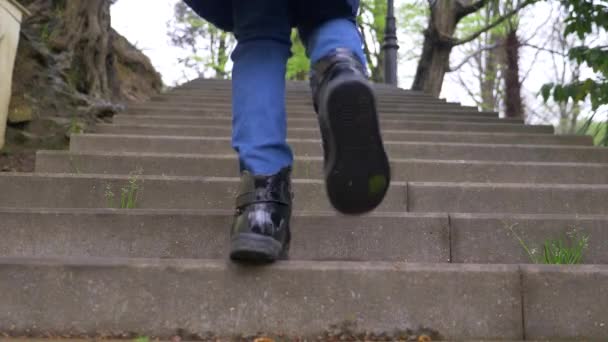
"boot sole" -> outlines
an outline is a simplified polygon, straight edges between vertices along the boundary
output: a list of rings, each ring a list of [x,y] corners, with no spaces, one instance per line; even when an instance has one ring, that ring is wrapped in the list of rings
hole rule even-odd
[[[331,203],[339,211],[346,214],[362,214],[373,210],[383,201],[390,184],[390,167],[387,155],[382,141],[376,107],[376,100],[372,89],[367,82],[356,77],[338,79],[328,84],[325,95],[325,99],[321,101],[320,120],[325,120],[326,136],[326,167],[325,172],[327,193]]]
[[[232,261],[247,263],[271,263],[277,260],[286,258],[287,251],[281,243],[270,237],[257,234],[245,233],[241,233],[231,238],[231,250],[230,257]]]

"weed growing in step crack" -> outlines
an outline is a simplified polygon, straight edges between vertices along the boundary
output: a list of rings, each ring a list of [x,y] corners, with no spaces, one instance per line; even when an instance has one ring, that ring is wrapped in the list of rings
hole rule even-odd
[[[556,239],[549,239],[545,240],[540,249],[534,248],[530,248],[528,243],[525,242],[522,237],[515,232],[514,227],[518,224],[514,224],[506,227],[513,235],[526,252],[532,262],[538,264],[559,265],[578,264],[582,263],[584,251],[588,248],[589,236],[582,234],[575,226],[563,236]]]
[[[143,189],[142,182],[140,177],[143,173],[143,169],[139,168],[135,171],[130,173],[129,176],[128,183],[120,189],[120,196],[119,209],[132,209],[136,208],[138,196]],[[112,189],[111,184],[107,184],[106,189],[104,195],[106,199],[109,208],[115,208],[115,195]]]
[[[71,117],[70,126],[68,129],[68,136],[71,137],[71,135],[79,134],[84,133],[85,129],[85,125],[75,116]]]

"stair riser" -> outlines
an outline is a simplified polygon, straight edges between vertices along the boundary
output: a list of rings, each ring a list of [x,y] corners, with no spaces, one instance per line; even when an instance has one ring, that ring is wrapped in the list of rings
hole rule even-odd
[[[411,114],[404,113],[402,114],[390,114],[382,115],[380,120],[391,122],[402,120],[417,121],[436,121],[440,122],[449,121],[465,122],[484,123],[509,124],[523,124],[525,121],[518,119],[501,119],[497,117],[491,117],[473,116],[450,113],[442,113],[440,112],[428,114],[421,114],[416,111],[412,111]],[[180,112],[168,110],[163,110],[159,111],[130,111],[124,115],[143,115],[147,117],[151,116],[161,118],[175,118],[184,117],[206,119],[213,119],[219,121],[217,122],[232,120],[232,117],[226,112],[192,112],[188,111]],[[316,120],[316,115],[311,112],[306,113],[297,113],[289,115],[289,119],[297,122],[313,120]]]
[[[590,217],[535,215],[482,215],[450,214],[451,249],[452,263],[532,263],[531,259],[513,232],[517,234],[531,250],[535,250],[537,256],[542,255],[543,245],[547,240],[561,240],[566,243],[570,242],[569,234],[589,237],[589,243],[583,254],[583,263],[592,264],[608,264],[608,217],[588,216]]]
[[[469,119],[486,119],[490,121],[495,121],[499,119],[497,113],[487,112],[468,111],[434,108],[421,109],[419,106],[400,110],[389,109],[380,111],[379,114],[382,120],[394,120],[420,118],[434,118],[437,120],[450,121],[450,119],[466,120]],[[128,108],[125,114],[132,115],[174,116],[226,117],[230,117],[232,113],[229,108],[210,108],[200,109],[181,106],[177,107],[165,106],[133,106]],[[288,119],[307,119],[316,118],[316,115],[311,108],[287,108]],[[501,121],[522,122],[522,120],[516,119],[501,119]]]
[[[439,122],[417,121],[404,119],[402,120],[384,120],[380,123],[383,129],[400,130],[452,131],[471,132],[499,132],[538,133],[551,133],[555,132],[552,126],[526,126],[519,124],[497,123],[489,124],[485,123],[447,122]],[[127,125],[134,124],[189,125],[224,125],[228,127],[231,122],[223,118],[201,118],[185,119],[166,117],[119,115],[114,117],[113,123]],[[289,120],[289,126],[293,128],[318,128],[318,123],[313,120]]]
[[[472,265],[362,264],[329,263],[321,265],[309,262],[290,263],[261,269],[246,269],[212,261],[102,260],[96,259],[44,261],[5,258],[0,265],[1,290],[0,306],[8,309],[0,311],[0,330],[27,335],[99,334],[100,330],[116,334],[136,332],[143,336],[171,337],[178,331],[205,336],[210,332],[220,335],[255,334],[260,331],[279,331],[288,335],[317,335],[336,324],[356,321],[356,330],[389,332],[426,327],[446,339],[523,339],[569,339],[602,340],[605,336],[605,308],[608,304],[608,270],[597,265],[560,268],[543,266]],[[62,308],[60,316],[55,310],[32,310],[40,308]],[[484,317],[484,324],[479,324],[479,317]]]
[[[467,185],[455,183],[409,183],[407,194],[409,211],[414,212],[487,213],[570,214],[608,214],[608,185],[556,185],[552,186],[516,184],[511,185],[489,184],[471,184]]]
[[[0,277],[6,280],[0,283],[0,306],[7,309],[0,312],[0,330],[29,331],[28,335],[46,334],[61,335],[68,332],[97,334],[101,330],[114,333],[137,332],[143,336],[171,337],[179,330],[203,336],[211,332],[221,335],[254,334],[260,331],[280,332],[290,335],[316,335],[336,324],[355,321],[356,329],[385,332],[426,327],[446,338],[502,338],[517,339],[523,337],[520,275],[516,266],[464,267],[405,264],[380,266],[337,263],[318,264],[303,262],[258,269],[234,267],[223,261],[131,261],[127,264],[102,260],[106,265],[74,262],[64,266],[64,258],[56,264],[36,263],[29,265],[18,259],[11,264],[0,266]],[[61,308],[61,316],[54,310],[33,310],[33,308]],[[587,286],[603,284],[600,278]],[[478,325],[479,317],[485,317],[487,322]],[[557,303],[547,303],[552,309]],[[37,322],[34,329],[30,322]]]
[[[228,96],[228,101],[219,101],[217,94],[209,93],[207,94],[196,94],[188,95],[174,94],[153,98],[148,102],[152,104],[163,103],[181,103],[185,102],[203,104],[207,101],[212,105],[231,105],[230,96]],[[391,105],[426,104],[432,104],[458,106],[460,104],[432,98],[408,97],[397,97],[383,96],[376,99],[379,105]],[[312,106],[313,102],[309,96],[304,97],[302,96],[287,96],[284,101],[288,104]],[[471,108],[470,106],[466,106],[466,108]]]
[[[551,145],[567,145],[590,146],[593,142],[591,136],[565,135],[558,136],[546,134],[519,134],[515,133],[507,134],[443,132],[435,131],[419,132],[413,131],[383,130],[382,134],[385,140],[450,143],[497,144],[528,144]],[[164,125],[118,125],[98,124],[95,132],[109,134],[122,134],[174,136],[231,137],[232,131],[229,127],[221,126]],[[319,128],[289,128],[288,130],[288,137],[292,139],[320,139]]]
[[[391,170],[392,179],[398,181],[439,182],[485,182],[508,183],[595,184],[608,184],[608,165],[561,164],[551,165],[544,164],[492,163],[473,163],[455,162],[451,163],[431,160],[399,161],[393,160]],[[148,175],[224,177],[238,174],[238,162],[234,156],[211,157],[205,156],[163,156],[109,155],[54,153],[39,152],[36,159],[36,171],[44,173],[124,174],[128,174],[139,168]],[[311,179],[323,179],[323,164],[321,158],[313,160],[309,159],[295,159],[293,175],[296,178]]]
[[[596,218],[571,218],[524,216],[477,217],[470,215],[451,215],[433,214],[408,214],[402,216],[360,217],[295,215],[292,220],[293,239],[290,255],[291,260],[401,261],[429,263],[445,263],[450,261],[454,263],[469,263],[516,264],[533,262],[509,229],[511,228],[524,239],[531,249],[542,250],[541,244],[548,239],[566,239],[567,234],[575,229],[590,237],[590,243],[583,256],[583,264],[608,264],[608,217]],[[232,222],[232,214],[182,212],[168,213],[129,211],[43,211],[0,211],[1,226],[0,257],[104,257],[226,259],[229,248],[229,228]]]
[[[218,95],[230,98],[232,92],[232,88],[216,88],[194,87],[189,88],[185,88],[165,93],[169,96],[173,95],[180,96],[191,96],[214,95]],[[414,92],[406,90],[399,90],[375,87],[374,91],[380,99],[389,98],[401,99],[406,98],[420,98],[437,100],[437,98],[427,94],[419,92]],[[286,97],[292,97],[308,99],[311,95],[310,87],[287,87]]]
[[[520,125],[524,124],[523,120],[515,119],[486,118],[482,117],[453,115],[431,115],[409,114],[411,115],[385,117],[381,117],[381,122],[385,127],[412,122],[452,122],[461,124],[474,123]],[[123,119],[154,120],[158,120],[162,122],[172,122],[175,124],[184,124],[207,125],[231,125],[233,118],[229,115],[224,115],[216,113],[212,113],[208,115],[186,115],[180,116],[165,112],[159,115],[149,114],[123,114],[115,116],[114,120],[119,122]],[[306,115],[300,115],[293,117],[289,117],[288,121],[290,125],[309,127],[318,127],[318,122],[313,113]]]
[[[376,211],[383,212],[439,212],[472,213],[587,214],[608,214],[608,185],[554,185],[550,186],[527,184],[514,185],[445,183],[409,183],[407,187],[402,183],[393,183],[383,203]],[[72,177],[66,176],[46,177],[6,175],[0,178],[0,186],[7,195],[0,198],[0,207],[24,208],[104,208],[117,207],[117,203],[109,204],[106,188],[110,187],[116,198],[120,198],[121,188],[128,188],[129,177]],[[137,183],[144,188],[138,194],[135,207],[145,209],[233,209],[239,179],[172,179],[165,177],[146,177]],[[332,211],[325,195],[324,185],[320,182],[297,181],[294,185],[295,198],[294,209],[302,211]]]
[[[517,145],[480,145],[423,143],[409,142],[388,142],[384,145],[390,157],[397,158],[447,160],[507,161],[554,162],[608,163],[608,150],[589,148],[545,147],[541,146],[533,147]],[[193,138],[182,138],[134,136],[80,135],[72,137],[70,150],[76,152],[137,152],[160,153],[205,154],[229,154],[233,153],[229,139],[215,138],[205,139]],[[322,145],[316,141],[297,141],[290,144],[296,156],[322,157]]]
[[[216,259],[227,259],[229,248],[229,231],[233,216],[229,214],[140,214],[132,211],[128,214],[108,213],[75,214],[63,213],[58,214],[14,213],[0,212],[1,225],[0,256],[23,257],[122,257]],[[401,217],[294,216],[291,224],[293,236],[290,256],[292,260],[406,261],[411,262],[445,263],[449,261],[449,240],[446,215],[410,215]]]
[[[72,177],[68,176],[56,177],[14,176],[0,176],[0,187],[7,196],[0,197],[0,207],[11,208],[120,208],[122,189],[129,189],[129,177]],[[238,186],[238,178],[218,179],[167,179],[163,176],[155,178],[139,178],[136,183],[141,189],[137,191],[136,208],[143,209],[211,209],[233,210]],[[321,182],[295,182],[293,191],[298,194],[294,202],[294,210],[334,212],[326,197],[325,188]],[[389,191],[383,203],[377,210],[383,212],[405,212],[405,186],[394,185]],[[108,192],[114,195],[113,200]]]

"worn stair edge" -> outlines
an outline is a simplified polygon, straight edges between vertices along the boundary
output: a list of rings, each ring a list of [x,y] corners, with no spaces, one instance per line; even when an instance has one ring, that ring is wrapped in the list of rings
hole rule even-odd
[[[428,159],[494,161],[562,162],[587,163],[608,163],[608,149],[599,147],[585,146],[525,145],[452,143],[385,141],[384,145],[390,158]],[[70,151],[77,152],[93,152],[98,151],[163,153],[214,154],[232,154],[233,150],[231,145],[230,138],[200,137],[154,136],[95,134],[79,134],[71,137],[70,146]],[[287,139],[296,156],[322,157],[322,147],[319,139]]]
[[[383,129],[382,134],[385,140],[432,142],[449,142],[487,144],[526,144],[549,145],[570,145],[593,146],[593,137],[586,135],[563,135],[516,133],[494,133],[474,132],[418,131]],[[232,130],[229,126],[178,125],[134,124],[132,125],[98,124],[95,128],[95,133],[108,134],[146,135],[183,136],[226,137],[231,136]],[[296,128],[288,127],[288,137],[295,139],[320,139],[320,133],[318,128]]]
[[[292,260],[397,261],[434,263],[479,263],[522,264],[533,262],[512,232],[517,233],[531,249],[540,251],[545,240],[565,239],[573,232],[589,238],[589,246],[584,252],[582,262],[586,264],[608,264],[608,216],[580,215],[465,214],[417,213],[379,213],[358,217],[349,217],[328,213],[295,212],[292,222],[293,238],[290,256]],[[227,259],[229,231],[233,216],[233,211],[167,210],[73,209],[0,209],[0,257],[117,257]]]
[[[114,206],[109,205],[106,194],[109,186],[116,199],[120,198],[121,189],[128,188],[135,178],[143,189],[138,191],[137,208],[182,209],[232,209],[239,178],[146,176],[137,177],[121,175],[11,174],[0,175],[0,186],[7,195],[0,198],[0,207],[108,208]],[[591,185],[580,184],[568,185],[557,184],[461,183],[427,183],[413,182],[407,183],[394,181],[383,203],[377,210],[383,212],[417,212],[510,213],[547,214],[557,213],[572,214],[608,214],[608,185],[595,184]],[[332,211],[326,198],[323,181],[296,179],[294,185],[296,196],[294,204],[296,210],[315,211]]]
[[[138,332],[147,336],[170,337],[179,329],[202,335],[211,332],[221,335],[240,333],[253,334],[262,331],[280,332],[291,335],[316,335],[336,324],[348,321],[355,324],[357,330],[387,332],[425,327],[445,338],[521,339],[523,335],[520,271],[516,265],[472,265],[288,261],[264,268],[240,267],[223,261],[203,260],[118,259],[114,258],[66,258],[44,259],[22,258],[0,258],[0,293],[0,308],[0,330],[28,331],[33,335],[44,333],[61,333]],[[577,331],[587,328],[580,319],[575,322]],[[62,315],[44,308],[62,308]],[[585,286],[597,285],[603,279],[596,279]],[[574,306],[569,309],[582,312],[583,308]],[[557,303],[541,303],[553,306]]]
[[[418,114],[411,112],[412,114],[394,118],[387,118],[380,116],[381,124],[385,126],[402,125],[412,122],[432,122],[466,124],[472,123],[481,124],[512,125],[524,125],[524,121],[520,119],[486,118],[452,115],[430,115]],[[231,116],[227,115],[219,115],[215,112],[210,115],[175,115],[168,112],[163,115],[135,114],[119,114],[114,116],[114,121],[121,122],[125,119],[144,121],[155,121],[180,124],[203,124],[226,125],[231,124],[232,120]],[[318,121],[312,113],[310,115],[290,117],[288,119],[289,124],[304,127],[314,127],[318,126]]]
[[[554,127],[549,125],[529,125],[502,123],[474,123],[458,122],[412,121],[399,120],[394,122],[386,123],[386,121],[381,122],[382,129],[386,129],[440,131],[479,132],[501,132],[505,133],[510,132],[545,133],[550,134],[554,134]],[[229,122],[221,119],[207,118],[194,119],[190,120],[177,119],[169,117],[161,118],[154,116],[148,116],[144,117],[137,115],[129,115],[123,114],[114,116],[113,122],[117,124],[160,124],[183,125],[224,125],[229,128]],[[289,126],[296,128],[318,128],[318,124],[313,121],[293,122],[289,121]]]
[[[234,215],[233,211],[152,210],[84,209],[0,209],[0,232],[4,238],[0,240],[0,256],[23,257],[130,257],[161,258],[226,259],[229,248],[229,229]],[[405,214],[389,213],[382,215],[377,214],[360,217],[349,217],[328,213],[308,213],[295,212],[291,222],[293,236],[290,258],[296,260],[400,261],[436,263],[449,262],[448,218],[446,214]]]
[[[546,183],[565,184],[608,184],[608,164],[519,162],[495,162],[481,161],[402,159],[392,158],[391,163],[391,178],[397,181],[450,182]],[[141,170],[142,174],[151,175],[184,176],[201,176],[218,177],[236,175],[238,170],[238,161],[235,154],[216,155],[212,154],[189,154],[125,152],[80,152],[58,151],[37,151],[35,171],[43,173],[118,174],[129,174],[136,170]],[[319,157],[298,157],[294,160],[293,173],[294,178],[323,179],[323,159]]]
[[[118,175],[33,174],[20,173],[0,173],[0,187],[6,195],[0,196],[0,207],[65,208],[119,208],[123,191],[136,195],[135,208],[147,209],[233,209],[240,178],[214,177],[185,177]],[[292,182],[295,194],[294,210],[313,211],[334,211],[326,197],[324,182],[316,180],[297,179]],[[405,183],[394,182],[383,202],[376,210],[387,212],[405,212]],[[136,185],[138,191],[128,191],[133,188],[132,183]]]

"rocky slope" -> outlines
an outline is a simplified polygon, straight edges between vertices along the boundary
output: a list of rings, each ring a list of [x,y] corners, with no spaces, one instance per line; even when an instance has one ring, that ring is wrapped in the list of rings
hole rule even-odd
[[[112,28],[109,14],[110,2],[103,0],[86,1],[82,0],[61,1],[43,0],[21,1],[33,13],[23,23],[13,79],[13,87],[7,133],[7,145],[0,155],[0,170],[11,171],[27,171],[32,167],[31,163],[20,164],[19,160],[30,160],[27,155],[40,148],[61,149],[67,146],[70,133],[93,129],[96,122],[103,121],[122,109],[127,102],[141,102],[160,92],[163,85],[160,77],[147,57]]]

